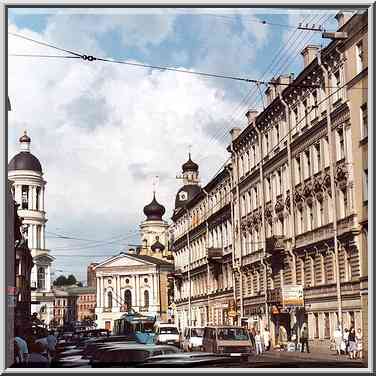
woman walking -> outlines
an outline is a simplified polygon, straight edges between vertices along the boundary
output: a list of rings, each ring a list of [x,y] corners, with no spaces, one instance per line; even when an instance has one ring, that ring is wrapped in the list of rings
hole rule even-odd
[[[353,327],[351,327],[348,339],[349,343],[349,353],[350,359],[355,359],[357,349],[356,346],[356,337],[355,328]]]

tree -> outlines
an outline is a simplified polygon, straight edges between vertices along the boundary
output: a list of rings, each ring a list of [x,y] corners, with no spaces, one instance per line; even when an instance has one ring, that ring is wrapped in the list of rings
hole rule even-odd
[[[68,284],[67,279],[64,275],[60,275],[53,283],[53,285],[58,286],[64,286]]]
[[[83,286],[82,282],[78,282],[77,286],[79,287],[83,287]]]
[[[73,276],[72,274],[68,276],[67,280],[67,284],[70,285],[74,285],[78,282],[77,281],[74,275]]]

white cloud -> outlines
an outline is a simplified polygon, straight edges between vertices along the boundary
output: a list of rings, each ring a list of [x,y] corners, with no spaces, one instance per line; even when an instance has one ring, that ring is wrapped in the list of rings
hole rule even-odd
[[[214,86],[215,81],[172,72],[151,71],[114,64],[97,62],[90,64],[80,60],[40,59],[9,57],[9,94],[12,104],[12,110],[9,114],[9,158],[18,152],[18,138],[24,129],[28,130],[32,140],[32,151],[41,161],[47,182],[46,207],[49,219],[47,230],[53,231],[57,228],[67,229],[76,235],[92,236],[96,239],[106,239],[131,229],[136,229],[143,216],[142,209],[151,199],[151,180],[154,175],[160,175],[158,198],[167,208],[166,220],[171,215],[176,191],[181,183],[175,179],[187,157],[188,145],[193,144],[192,152],[194,160],[205,158],[205,163],[199,166],[203,183],[214,173],[227,156],[224,147],[214,143],[209,143],[211,126],[225,121],[225,117],[236,105],[226,99],[222,90]],[[36,53],[38,47],[31,48],[29,42],[9,36],[9,48],[11,52]],[[23,34],[42,41],[44,36],[22,29]],[[49,241],[48,247],[61,246],[61,242]],[[82,264],[83,269],[89,260],[85,259]],[[12,26],[12,31],[21,32]]]

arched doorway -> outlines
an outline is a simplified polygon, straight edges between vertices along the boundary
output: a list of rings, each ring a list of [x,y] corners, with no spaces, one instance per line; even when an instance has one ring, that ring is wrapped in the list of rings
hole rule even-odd
[[[132,294],[130,290],[128,288],[126,291],[125,289],[124,296],[124,303],[127,307],[128,309],[131,308],[132,304]]]
[[[149,307],[149,292],[150,291],[146,290],[144,292],[144,309],[148,309]]]

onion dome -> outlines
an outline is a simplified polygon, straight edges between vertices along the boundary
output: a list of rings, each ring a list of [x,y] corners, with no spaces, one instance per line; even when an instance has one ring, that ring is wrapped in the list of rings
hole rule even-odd
[[[19,138],[19,142],[22,143],[29,143],[31,142],[31,138],[28,136],[26,130],[25,130],[23,135]]]
[[[164,215],[165,211],[165,207],[157,202],[155,197],[155,193],[154,193],[152,202],[144,207],[143,211],[147,218],[147,220],[152,220],[163,221],[162,216]]]
[[[153,252],[162,251],[166,248],[165,247],[162,243],[159,242],[159,237],[157,237],[156,241],[151,247],[151,248]]]
[[[27,134],[25,130],[24,134],[20,137],[19,141],[21,144],[21,152],[20,152],[12,158],[8,165],[8,171],[17,170],[29,170],[37,172],[42,173],[42,167],[40,161],[34,155],[30,153],[30,148],[31,138]]]
[[[175,209],[179,208],[180,207],[185,207],[189,201],[190,201],[201,192],[201,187],[196,184],[188,184],[181,187],[176,196],[175,205]]]
[[[192,171],[198,171],[199,165],[194,162],[191,159],[191,155],[189,152],[189,160],[185,163],[182,166],[182,168],[183,172]]]

